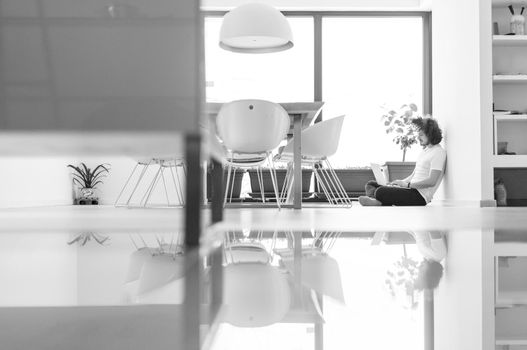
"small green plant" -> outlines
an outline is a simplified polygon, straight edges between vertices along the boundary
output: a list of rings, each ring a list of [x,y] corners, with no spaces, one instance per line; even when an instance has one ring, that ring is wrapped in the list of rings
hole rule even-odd
[[[412,127],[411,121],[417,111],[417,106],[413,103],[402,105],[399,111],[391,110],[382,115],[382,121],[386,129],[387,134],[393,133],[395,136],[392,141],[401,147],[400,148],[403,152],[403,156],[402,160],[404,163],[407,150],[414,144],[418,143],[418,132]]]
[[[72,172],[73,178],[73,182],[80,186],[82,188],[88,188],[95,189],[97,185],[102,184],[102,180],[110,170],[109,164],[100,164],[96,166],[93,170],[87,167],[85,163],[80,163],[80,166],[75,166],[70,164],[66,167],[72,168],[75,172]]]

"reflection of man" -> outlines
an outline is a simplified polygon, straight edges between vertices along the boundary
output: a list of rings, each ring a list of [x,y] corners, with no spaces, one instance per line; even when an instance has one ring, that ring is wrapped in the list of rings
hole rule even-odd
[[[437,287],[442,276],[443,272],[443,268],[440,262],[446,257],[447,249],[444,236],[441,232],[416,231],[409,233],[415,238],[418,250],[423,255],[424,259],[422,263],[420,264],[417,278],[416,278],[414,286],[418,289],[433,289]]]
[[[418,139],[420,143],[424,148],[417,160],[415,168],[411,175],[404,179],[400,180],[396,180],[385,186],[380,186],[374,181],[370,181],[365,185],[366,192],[366,196],[359,196],[359,203],[364,206],[389,206],[393,205],[402,206],[424,206],[430,202],[442,179],[446,160],[446,151],[441,147],[442,133],[436,121],[430,117],[419,118],[412,119],[412,124],[416,127],[419,133]]]

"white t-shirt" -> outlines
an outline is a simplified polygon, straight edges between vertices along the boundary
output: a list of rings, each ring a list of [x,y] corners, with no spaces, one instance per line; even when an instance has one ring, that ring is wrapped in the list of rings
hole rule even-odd
[[[441,182],[444,172],[446,160],[446,152],[440,144],[428,146],[422,151],[417,160],[414,173],[411,182],[421,181],[429,177],[431,170],[440,170],[442,173],[435,186],[426,188],[418,189],[418,190],[428,204],[430,203],[435,193]]]
[[[439,262],[445,258],[447,253],[447,248],[444,236],[444,234],[440,232],[418,231],[414,231],[409,233],[415,238],[418,249],[425,259]]]

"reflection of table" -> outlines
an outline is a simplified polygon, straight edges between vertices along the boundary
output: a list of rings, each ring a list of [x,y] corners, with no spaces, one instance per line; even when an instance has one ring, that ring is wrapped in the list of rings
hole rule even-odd
[[[323,106],[324,102],[295,102],[291,103],[279,103],[288,113],[291,119],[291,126],[289,134],[292,132],[294,145],[293,150],[293,209],[301,209],[302,193],[301,152],[301,130],[309,126],[319,114]],[[215,118],[223,103],[207,103],[205,109],[205,113]]]

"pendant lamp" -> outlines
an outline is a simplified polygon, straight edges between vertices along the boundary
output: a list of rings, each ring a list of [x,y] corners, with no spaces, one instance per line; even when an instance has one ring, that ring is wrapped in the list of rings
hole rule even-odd
[[[280,11],[269,5],[261,3],[249,3],[240,6],[225,14],[220,32],[220,47],[229,51],[241,53],[266,53],[283,51],[293,47],[293,41],[291,28],[286,18]]]

